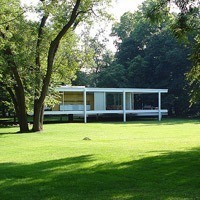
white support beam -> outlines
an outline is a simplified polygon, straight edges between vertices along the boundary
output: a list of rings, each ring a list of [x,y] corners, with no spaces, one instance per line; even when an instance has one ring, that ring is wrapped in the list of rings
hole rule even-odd
[[[161,107],[161,92],[159,92],[158,95],[158,118],[160,122],[162,118]]]
[[[84,89],[84,96],[83,94],[84,98],[83,96],[84,100],[84,123],[87,123],[87,96],[86,98],[87,92],[86,94],[86,89]]]
[[[126,122],[126,93],[127,92],[123,91],[123,121]]]

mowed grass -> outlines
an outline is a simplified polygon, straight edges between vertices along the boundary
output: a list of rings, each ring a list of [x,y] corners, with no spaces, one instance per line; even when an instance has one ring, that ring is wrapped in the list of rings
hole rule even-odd
[[[16,134],[17,128],[0,128],[0,200],[12,199],[19,200],[38,200],[42,199],[49,200],[83,200],[92,199],[99,200],[116,199],[120,200],[139,199],[200,199],[200,123],[196,120],[165,120],[161,122],[153,121],[145,121],[122,123],[92,123],[50,124],[44,126],[44,131],[39,133]],[[92,140],[82,140],[87,136]]]

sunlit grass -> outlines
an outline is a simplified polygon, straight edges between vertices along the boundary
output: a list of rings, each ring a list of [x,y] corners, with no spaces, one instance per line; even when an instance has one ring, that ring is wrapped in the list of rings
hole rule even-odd
[[[200,197],[200,122],[193,120],[189,121],[183,120],[165,120],[160,123],[156,121],[117,123],[92,123],[50,124],[44,126],[44,131],[40,133],[14,134],[19,128],[0,128],[0,199],[36,199],[196,199]],[[87,136],[92,140],[82,140]]]

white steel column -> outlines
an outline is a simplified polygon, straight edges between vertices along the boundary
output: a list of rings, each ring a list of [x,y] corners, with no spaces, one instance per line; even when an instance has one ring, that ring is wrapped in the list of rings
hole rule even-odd
[[[159,92],[158,95],[158,118],[160,122],[162,118],[161,107],[161,92]]]
[[[126,94],[124,90],[123,93],[123,121],[126,122]]]
[[[84,89],[84,96],[83,94],[84,98],[84,123],[87,123],[87,99],[86,94],[87,96],[86,91],[86,89]]]

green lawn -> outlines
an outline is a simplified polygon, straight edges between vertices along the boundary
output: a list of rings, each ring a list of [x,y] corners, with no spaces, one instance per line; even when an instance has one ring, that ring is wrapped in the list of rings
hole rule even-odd
[[[44,126],[44,131],[40,133],[14,134],[19,128],[0,128],[0,200],[27,200],[31,199],[36,200],[44,199],[53,200],[67,199],[71,200],[106,199],[104,200],[115,199],[121,200],[137,199],[141,200],[146,199],[152,200],[153,199],[200,199],[200,125],[199,121],[191,120],[165,120],[160,123],[156,121],[145,121],[122,123],[93,123],[49,124]],[[88,137],[92,140],[83,140],[84,137]]]

